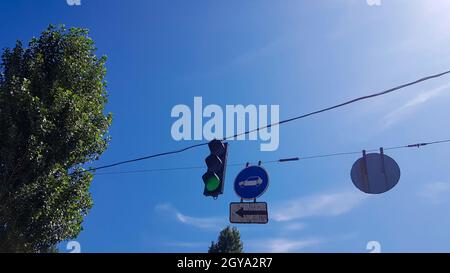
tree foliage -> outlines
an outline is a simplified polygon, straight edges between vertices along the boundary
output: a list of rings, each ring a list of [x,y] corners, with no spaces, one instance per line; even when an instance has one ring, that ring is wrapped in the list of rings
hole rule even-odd
[[[217,243],[211,241],[211,245],[208,251],[210,253],[243,253],[243,244],[240,239],[240,234],[237,228],[228,226],[220,232]]]
[[[81,231],[83,218],[92,206],[89,188],[93,175],[89,172],[81,172],[83,164],[97,159],[106,148],[109,141],[108,129],[111,123],[111,114],[104,115],[104,108],[107,101],[105,74],[105,57],[98,58],[95,54],[96,48],[86,29],[49,26],[38,38],[33,38],[29,44],[28,48],[24,48],[21,42],[17,42],[14,49],[4,49],[0,70],[0,252],[44,252],[63,240],[75,238]]]

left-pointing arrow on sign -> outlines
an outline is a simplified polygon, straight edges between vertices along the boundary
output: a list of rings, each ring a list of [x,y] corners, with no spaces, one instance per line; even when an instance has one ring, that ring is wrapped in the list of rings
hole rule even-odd
[[[230,223],[244,223],[265,224],[268,222],[268,218],[267,203],[263,202],[235,202],[230,204]]]
[[[243,217],[247,215],[267,215],[267,211],[259,210],[243,210],[245,209],[241,207],[238,211],[234,212],[241,217]]]

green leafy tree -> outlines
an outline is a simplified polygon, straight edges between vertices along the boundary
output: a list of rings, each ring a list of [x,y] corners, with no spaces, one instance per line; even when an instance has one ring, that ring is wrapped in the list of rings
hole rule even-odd
[[[111,114],[104,115],[104,108],[107,101],[105,74],[105,57],[98,58],[95,54],[96,49],[86,29],[49,26],[38,38],[33,38],[29,44],[28,48],[24,48],[21,42],[17,42],[14,49],[4,49],[0,69],[0,252],[46,252],[62,241],[74,238],[81,232],[83,219],[92,205],[89,188],[93,175],[82,168],[83,164],[96,160],[105,150],[109,141],[108,129],[112,119]]]
[[[211,241],[211,245],[208,251],[210,253],[243,253],[243,244],[240,239],[240,234],[237,228],[228,226],[220,232],[217,243]]]

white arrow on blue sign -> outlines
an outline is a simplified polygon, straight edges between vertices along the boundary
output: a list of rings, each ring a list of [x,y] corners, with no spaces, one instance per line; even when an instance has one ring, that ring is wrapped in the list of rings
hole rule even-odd
[[[245,199],[254,199],[259,197],[265,192],[267,188],[269,183],[269,179],[268,174],[265,169],[259,166],[249,166],[242,170],[237,176],[234,182],[234,189],[236,193],[240,198]]]

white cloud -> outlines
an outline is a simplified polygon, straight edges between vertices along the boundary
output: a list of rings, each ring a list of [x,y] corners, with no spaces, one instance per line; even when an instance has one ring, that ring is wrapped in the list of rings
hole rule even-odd
[[[302,230],[306,228],[306,224],[302,223],[290,223],[285,225],[284,224],[283,228],[288,231],[298,231]]]
[[[392,111],[384,116],[384,127],[388,127],[395,123],[399,121],[403,118],[407,116],[407,114],[411,114],[416,108],[418,106],[438,97],[442,95],[444,91],[445,91],[450,87],[450,83],[447,83],[431,90],[418,94],[417,96],[410,100],[400,107]]]
[[[430,202],[435,204],[442,203],[446,198],[450,192],[450,183],[438,182],[434,182],[436,183],[428,183],[426,184],[419,190],[418,195],[423,198]]]
[[[343,214],[354,208],[361,203],[365,196],[359,193],[345,192],[321,194],[289,201],[281,204],[274,209],[273,218],[276,221],[289,221],[308,217],[319,216],[335,216]]]
[[[380,6],[381,4],[381,0],[366,0],[367,4],[370,6]]]
[[[181,223],[203,229],[217,229],[224,225],[223,219],[215,217],[195,217],[186,215],[182,213],[170,204],[166,203],[162,204],[158,204],[155,208],[159,212],[168,214],[172,216]]]
[[[283,253],[284,252],[297,252],[306,248],[316,246],[320,244],[322,240],[314,239],[299,240],[280,238],[275,239],[261,240],[249,241],[244,247],[251,252],[275,252],[275,253],[279,252]]]

